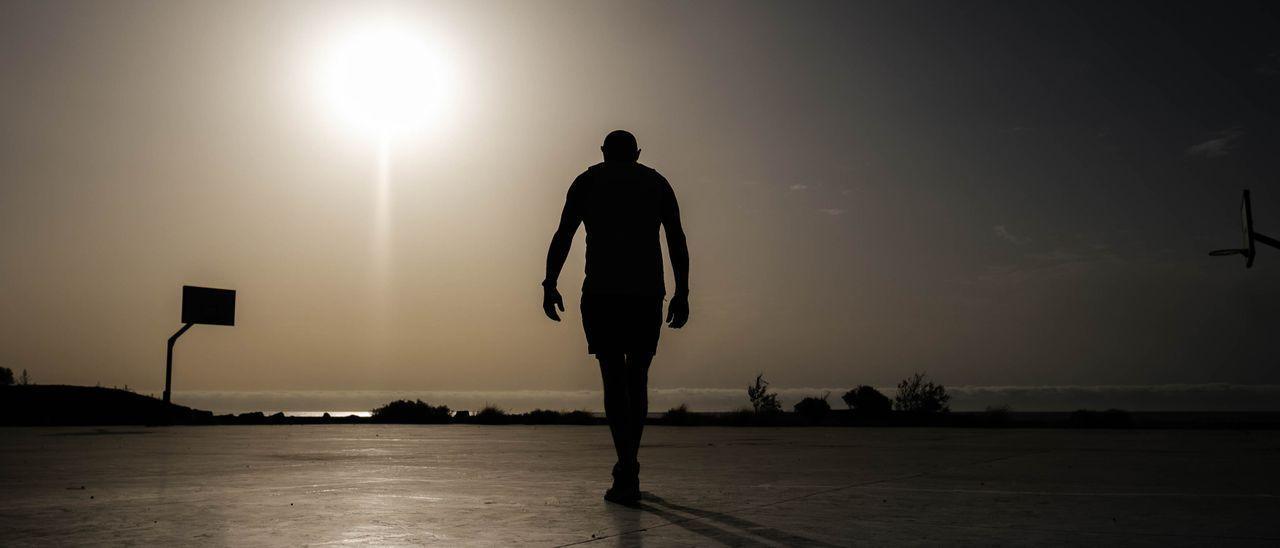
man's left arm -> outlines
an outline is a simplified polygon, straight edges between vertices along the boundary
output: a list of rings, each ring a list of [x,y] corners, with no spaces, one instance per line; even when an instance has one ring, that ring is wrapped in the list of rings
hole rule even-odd
[[[687,323],[689,315],[689,253],[685,234],[681,222],[678,203],[673,190],[668,182],[663,178],[662,185],[661,216],[676,285],[675,291],[668,307],[667,322],[671,328],[681,328]]]

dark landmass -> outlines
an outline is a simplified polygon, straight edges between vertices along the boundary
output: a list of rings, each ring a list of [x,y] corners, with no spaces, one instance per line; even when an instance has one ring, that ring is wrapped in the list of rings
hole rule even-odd
[[[209,423],[213,417],[212,413],[172,404],[166,404],[158,399],[119,389],[62,385],[20,385],[0,387],[0,425],[13,426],[61,426],[182,424],[198,424]]]
[[[0,386],[0,426],[213,425],[401,424],[552,425],[606,425],[602,416],[586,411],[535,410],[525,413],[508,413],[492,405],[476,412],[452,411],[446,406],[432,406],[420,401],[396,401],[374,410],[374,417],[348,416],[299,417],[276,413],[270,416],[260,412],[218,415],[211,412],[163,402],[159,399],[119,389],[62,385]],[[665,413],[651,413],[647,424],[672,426],[889,427],[1056,428],[1174,428],[1207,429],[1280,429],[1280,412],[1128,412],[1120,410],[1053,412],[1017,412],[1001,408],[982,412],[958,412],[919,414],[892,412],[868,416],[844,409],[824,410],[819,416],[788,412],[756,413],[749,410],[730,412],[696,412],[678,408]]]

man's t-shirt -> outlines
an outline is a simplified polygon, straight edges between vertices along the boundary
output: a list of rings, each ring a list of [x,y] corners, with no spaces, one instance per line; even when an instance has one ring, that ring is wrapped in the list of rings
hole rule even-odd
[[[678,208],[672,187],[657,171],[636,162],[604,162],[593,166],[575,179],[568,192],[565,210],[580,219],[586,227],[586,275],[582,291],[587,294],[665,295],[662,254],[659,239],[659,224],[678,218]]]

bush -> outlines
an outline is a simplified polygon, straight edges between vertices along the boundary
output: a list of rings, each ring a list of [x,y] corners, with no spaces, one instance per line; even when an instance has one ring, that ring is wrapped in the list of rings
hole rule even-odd
[[[696,424],[697,418],[689,409],[687,403],[683,403],[679,406],[668,410],[663,417],[663,423],[668,425],[681,426],[688,426]]]
[[[535,409],[525,414],[523,422],[527,424],[556,424],[561,421],[562,415],[560,412],[551,410]]]
[[[13,385],[15,381],[13,372],[11,368],[0,367],[0,386],[8,386]]]
[[[951,396],[946,393],[945,387],[931,382],[926,382],[924,373],[916,373],[898,384],[898,392],[895,398],[895,408],[899,411],[916,414],[930,414],[950,411],[948,404]]]
[[[886,396],[873,387],[865,385],[860,385],[841,396],[845,404],[857,415],[865,417],[885,417],[892,411],[892,401]]]
[[[753,426],[762,424],[762,415],[751,409],[740,409],[726,414],[718,418],[717,421],[726,426]]]
[[[773,414],[781,411],[781,406],[777,399],[777,394],[768,392],[769,383],[763,379],[762,374],[760,374],[756,377],[754,386],[748,386],[747,392],[755,413],[760,414]]]
[[[1085,409],[1081,409],[1071,413],[1068,421],[1070,426],[1082,427],[1122,428],[1131,426],[1131,418],[1128,412],[1120,409],[1110,409],[1100,412]]]
[[[596,423],[596,417],[586,410],[576,410],[562,414],[562,424],[585,425],[591,425]]]
[[[577,410],[568,412],[551,410],[536,409],[524,414],[512,416],[505,415],[501,410],[494,408],[494,415],[486,420],[492,420],[487,424],[495,424],[502,423],[505,417],[506,422],[518,421],[523,424],[544,425],[567,424],[594,424],[594,417],[586,410]]]
[[[1011,417],[1012,408],[1008,404],[999,406],[987,406],[983,414],[984,423],[991,426],[1002,426],[1008,424]]]
[[[491,404],[489,404],[476,414],[473,422],[480,424],[487,424],[491,425],[498,424],[506,424],[510,421],[506,411]]]
[[[419,399],[415,401],[403,400],[394,401],[376,409],[372,410],[372,419],[376,422],[404,423],[413,424],[439,424],[448,423],[450,419],[450,412],[448,406],[432,406]]]
[[[828,393],[820,398],[816,397],[806,397],[793,406],[795,413],[810,424],[816,424],[821,423],[829,413],[831,409],[827,399],[831,393]]]

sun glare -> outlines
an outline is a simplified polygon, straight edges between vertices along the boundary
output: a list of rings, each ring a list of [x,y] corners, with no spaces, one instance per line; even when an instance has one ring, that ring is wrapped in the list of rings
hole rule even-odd
[[[359,130],[385,138],[421,129],[434,121],[443,111],[449,83],[442,59],[419,37],[407,30],[384,27],[353,34],[336,49],[328,66],[326,91],[339,116]]]

